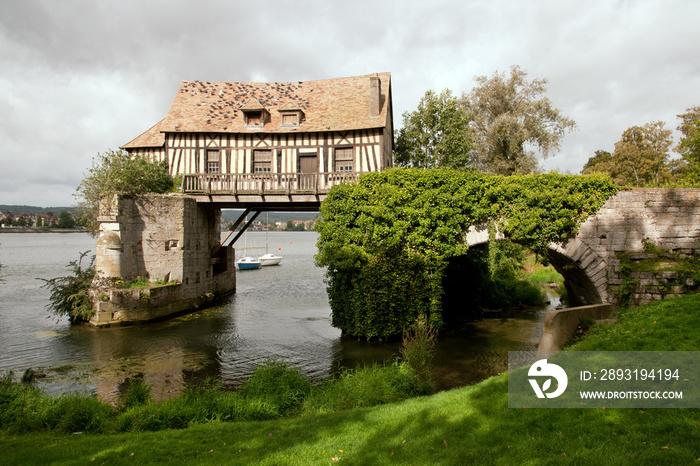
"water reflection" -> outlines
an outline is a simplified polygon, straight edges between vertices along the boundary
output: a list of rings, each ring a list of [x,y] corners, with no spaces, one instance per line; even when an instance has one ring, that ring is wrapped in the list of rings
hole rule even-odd
[[[66,274],[65,264],[77,258],[79,252],[94,248],[94,240],[86,235],[15,234],[1,236],[0,260],[5,281],[0,284],[0,371],[14,370],[19,374],[27,368],[43,368],[49,376],[43,386],[53,395],[67,390],[86,389],[106,400],[116,401],[129,379],[140,377],[153,386],[153,395],[160,400],[178,394],[186,384],[214,375],[228,387],[235,387],[248,377],[257,365],[268,359],[284,360],[316,380],[327,377],[343,367],[353,367],[359,364],[390,360],[397,356],[399,343],[375,343],[342,338],[339,330],[330,326],[330,310],[323,280],[325,273],[313,264],[317,235],[313,233],[270,233],[269,246],[284,256],[282,265],[237,273],[237,292],[217,307],[176,318],[146,325],[97,329],[82,326],[72,327],[63,319],[47,318],[48,293],[34,277],[50,278]],[[512,313],[465,324],[459,328],[444,332],[437,347],[434,375],[439,389],[467,385],[506,369],[507,351],[535,349],[546,310]],[[264,232],[248,234],[248,245],[265,245]]]

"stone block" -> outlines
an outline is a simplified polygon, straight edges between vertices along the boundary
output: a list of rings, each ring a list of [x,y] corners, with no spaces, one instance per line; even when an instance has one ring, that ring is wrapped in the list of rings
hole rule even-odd
[[[633,261],[640,261],[649,259],[653,259],[657,257],[657,254],[653,253],[643,253],[633,252],[627,254],[627,258]]]
[[[657,274],[657,278],[667,280],[671,279],[674,279],[678,277],[678,272],[674,271],[662,271]]]
[[[597,255],[590,250],[588,250],[586,256],[582,257],[581,264],[581,268],[586,269],[593,263],[598,260],[599,262],[599,259]]]

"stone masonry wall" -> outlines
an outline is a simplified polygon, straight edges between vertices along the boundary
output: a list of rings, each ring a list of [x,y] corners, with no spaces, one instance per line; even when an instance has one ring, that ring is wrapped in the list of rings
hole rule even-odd
[[[172,194],[131,197],[115,196],[110,203],[102,206],[95,264],[99,281],[103,284],[140,278],[155,281],[172,282],[169,286],[126,290],[113,287],[94,292],[94,302],[97,312],[91,322],[96,325],[151,320],[198,307],[221,295],[235,290],[234,249],[223,248],[212,258],[220,242],[220,210],[207,206],[200,206],[191,197]]]
[[[574,282],[569,294],[574,293],[580,304],[592,304],[596,302],[614,302],[623,296],[631,299],[631,304],[639,304],[662,298],[672,294],[681,294],[695,287],[694,280],[682,271],[695,260],[700,258],[700,189],[634,189],[620,192],[606,202],[596,214],[591,216],[581,225],[579,235],[564,246],[553,245],[550,257],[558,269],[567,269],[572,276],[579,275],[578,284]]]

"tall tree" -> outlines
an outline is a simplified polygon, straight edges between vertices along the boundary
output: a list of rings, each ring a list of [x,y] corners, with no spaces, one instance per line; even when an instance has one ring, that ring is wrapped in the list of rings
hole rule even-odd
[[[612,154],[605,151],[596,151],[595,156],[591,157],[583,168],[582,174],[590,174],[596,172],[608,174],[615,184],[622,185],[642,186],[657,185],[671,179],[669,152],[672,142],[671,131],[664,128],[664,123],[660,121],[655,121],[642,126],[633,126],[624,131],[620,140],[615,144],[615,148]]]
[[[470,93],[463,93],[461,101],[470,120],[470,127],[474,135],[479,166],[487,172],[504,175],[530,173],[537,169],[537,159],[533,148],[537,149],[544,158],[559,150],[561,140],[567,131],[575,129],[575,121],[561,114],[546,95],[546,79],[527,80],[527,73],[516,66],[512,66],[509,74],[495,72],[491,77],[479,76],[475,77],[476,85]]]
[[[72,217],[65,209],[60,212],[59,219],[57,225],[58,228],[65,229],[73,228],[75,225],[75,221]]]
[[[459,104],[458,100],[449,89],[445,89],[438,95],[432,90],[427,91],[420,101],[416,111],[403,113],[403,127],[397,131],[395,154],[395,161],[398,166],[424,168],[445,168],[464,169],[474,165],[471,154],[472,144],[468,130],[468,119]]]
[[[590,158],[584,166],[582,170],[582,175],[589,175],[595,173],[599,173],[610,174],[614,168],[615,163],[610,152],[602,150],[596,150],[594,156]]]
[[[671,130],[664,129],[664,121],[655,121],[642,126],[633,126],[624,131],[620,140],[615,145],[613,157],[620,166],[621,171],[626,169],[632,175],[626,175],[628,183],[636,186],[657,185],[671,177],[668,169],[669,151],[672,143]]]
[[[700,163],[700,107],[694,106],[686,110],[687,113],[676,115],[681,119],[681,123],[677,128],[681,133],[681,139],[676,149],[683,157],[687,162],[693,164]]]

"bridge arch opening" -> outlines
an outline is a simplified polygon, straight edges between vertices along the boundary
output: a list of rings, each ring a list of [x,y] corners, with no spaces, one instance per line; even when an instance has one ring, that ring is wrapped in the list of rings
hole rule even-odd
[[[550,247],[548,250],[548,259],[550,263],[555,269],[564,279],[564,283],[567,293],[568,305],[571,307],[603,303],[603,299],[600,291],[590,276],[586,269],[582,268],[579,262],[559,251]]]
[[[486,282],[490,276],[487,250],[489,241],[487,232],[480,231],[478,237],[473,234],[470,238],[468,252],[461,256],[451,257],[443,279],[443,317],[446,322],[458,320],[469,313],[469,309],[479,308],[482,302],[477,295],[488,292]],[[575,245],[569,244],[565,248],[552,243],[547,252],[547,260],[564,279],[564,284],[567,294],[568,307],[605,303],[607,296],[605,286],[607,282],[600,277],[605,277],[605,265],[595,252],[585,246],[574,241]]]

